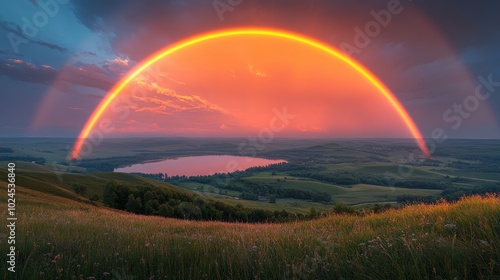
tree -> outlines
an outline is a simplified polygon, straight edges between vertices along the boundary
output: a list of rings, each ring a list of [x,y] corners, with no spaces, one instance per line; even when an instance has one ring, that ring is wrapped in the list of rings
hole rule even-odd
[[[143,196],[143,201],[145,204],[149,201],[155,199],[155,195],[150,191],[149,190],[145,192]]]
[[[142,203],[140,198],[139,197],[135,198],[136,197],[132,194],[131,193],[128,197],[128,201],[125,207],[125,209],[129,212],[136,213],[140,213],[140,212],[142,208]]]
[[[312,206],[309,210],[309,217],[311,218],[315,218],[319,216],[321,214],[313,207]]]
[[[79,195],[83,196],[85,195],[87,191],[87,187],[85,185],[77,184],[72,184],[72,188],[75,193]]]
[[[272,203],[276,203],[276,195],[271,195],[270,197],[270,201],[268,202]]]
[[[174,217],[174,208],[168,204],[166,203],[159,205],[158,215],[165,217]]]
[[[155,199],[151,199],[153,200],[148,200],[144,205],[144,210],[145,214],[149,215],[156,214],[156,213],[159,209],[160,205],[159,201]]]
[[[189,202],[182,202],[177,206],[176,211],[179,216],[185,219],[200,219],[201,217],[201,212],[200,208],[194,205],[193,203]]]
[[[393,207],[389,204],[382,204],[384,205],[379,204],[375,204],[372,210],[373,210],[374,213],[381,213],[388,210],[392,208]]]
[[[113,208],[117,208],[118,206],[117,199],[118,201],[118,196],[115,191],[117,188],[117,187],[113,181],[112,181],[105,186],[103,196],[103,203],[108,206]]]
[[[337,214],[352,214],[356,211],[353,208],[343,203],[339,203],[335,205],[333,209],[333,212]]]

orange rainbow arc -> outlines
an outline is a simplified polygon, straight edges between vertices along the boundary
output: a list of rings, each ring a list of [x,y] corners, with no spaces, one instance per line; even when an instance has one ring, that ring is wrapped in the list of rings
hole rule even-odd
[[[263,28],[240,28],[236,29],[221,30],[208,33],[189,38],[180,42],[162,49],[147,58],[130,71],[128,75],[118,82],[109,92],[96,108],[87,121],[80,133],[73,147],[70,158],[74,160],[78,158],[85,141],[93,129],[98,120],[110,104],[130,82],[151,65],[163,58],[182,49],[201,42],[214,39],[231,36],[248,35],[256,35],[277,37],[287,39],[305,44],[321,50],[332,55],[351,66],[363,76],[378,89],[389,102],[397,112],[407,127],[425,157],[430,157],[430,153],[418,128],[409,114],[394,95],[377,77],[358,62],[330,46],[302,35],[292,33],[288,31],[278,30]]]

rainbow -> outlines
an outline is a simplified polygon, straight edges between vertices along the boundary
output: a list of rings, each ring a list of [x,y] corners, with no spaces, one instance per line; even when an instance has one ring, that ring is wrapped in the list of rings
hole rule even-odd
[[[234,36],[249,35],[269,36],[287,39],[305,44],[323,51],[343,61],[356,70],[377,88],[390,103],[398,113],[417,143],[424,156],[430,157],[430,153],[418,128],[406,110],[390,90],[372,73],[359,63],[330,46],[299,34],[295,34],[287,31],[263,28],[236,28],[238,29],[220,30],[192,37],[172,45],[166,47],[149,56],[140,63],[112,88],[92,113],[80,133],[75,143],[71,152],[70,158],[74,159],[78,158],[83,145],[99,119],[109,105],[131,81],[139,75],[143,71],[156,62],[165,57],[189,46],[206,41],[224,37]]]

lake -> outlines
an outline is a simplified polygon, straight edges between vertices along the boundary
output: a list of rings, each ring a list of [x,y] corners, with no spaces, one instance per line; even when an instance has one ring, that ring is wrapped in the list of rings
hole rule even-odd
[[[182,175],[188,176],[211,175],[215,173],[228,173],[236,171],[242,171],[252,167],[263,166],[267,166],[271,164],[283,163],[287,161],[283,160],[274,160],[259,158],[224,155],[218,155],[214,156],[194,156],[169,159],[159,161],[142,163],[120,168],[116,168],[114,172],[133,173],[148,173],[150,174],[165,173],[169,176]]]

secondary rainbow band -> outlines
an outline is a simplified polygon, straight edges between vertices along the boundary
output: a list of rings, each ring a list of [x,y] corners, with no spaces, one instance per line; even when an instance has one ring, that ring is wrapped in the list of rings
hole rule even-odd
[[[71,157],[76,159],[79,155],[85,140],[88,136],[96,123],[108,106],[120,93],[124,87],[144,70],[151,65],[163,58],[177,51],[192,45],[205,41],[224,37],[240,35],[257,35],[279,37],[303,43],[324,51],[340,59],[358,71],[376,87],[387,99],[399,114],[413,136],[424,156],[430,157],[430,153],[420,132],[413,120],[403,106],[387,87],[373,74],[359,63],[338,51],[327,45],[307,37],[286,31],[260,28],[239,28],[234,29],[215,31],[190,38],[168,47],[162,49],[150,56],[137,66],[125,77],[114,86],[96,108],[86,123],[74,145]]]

